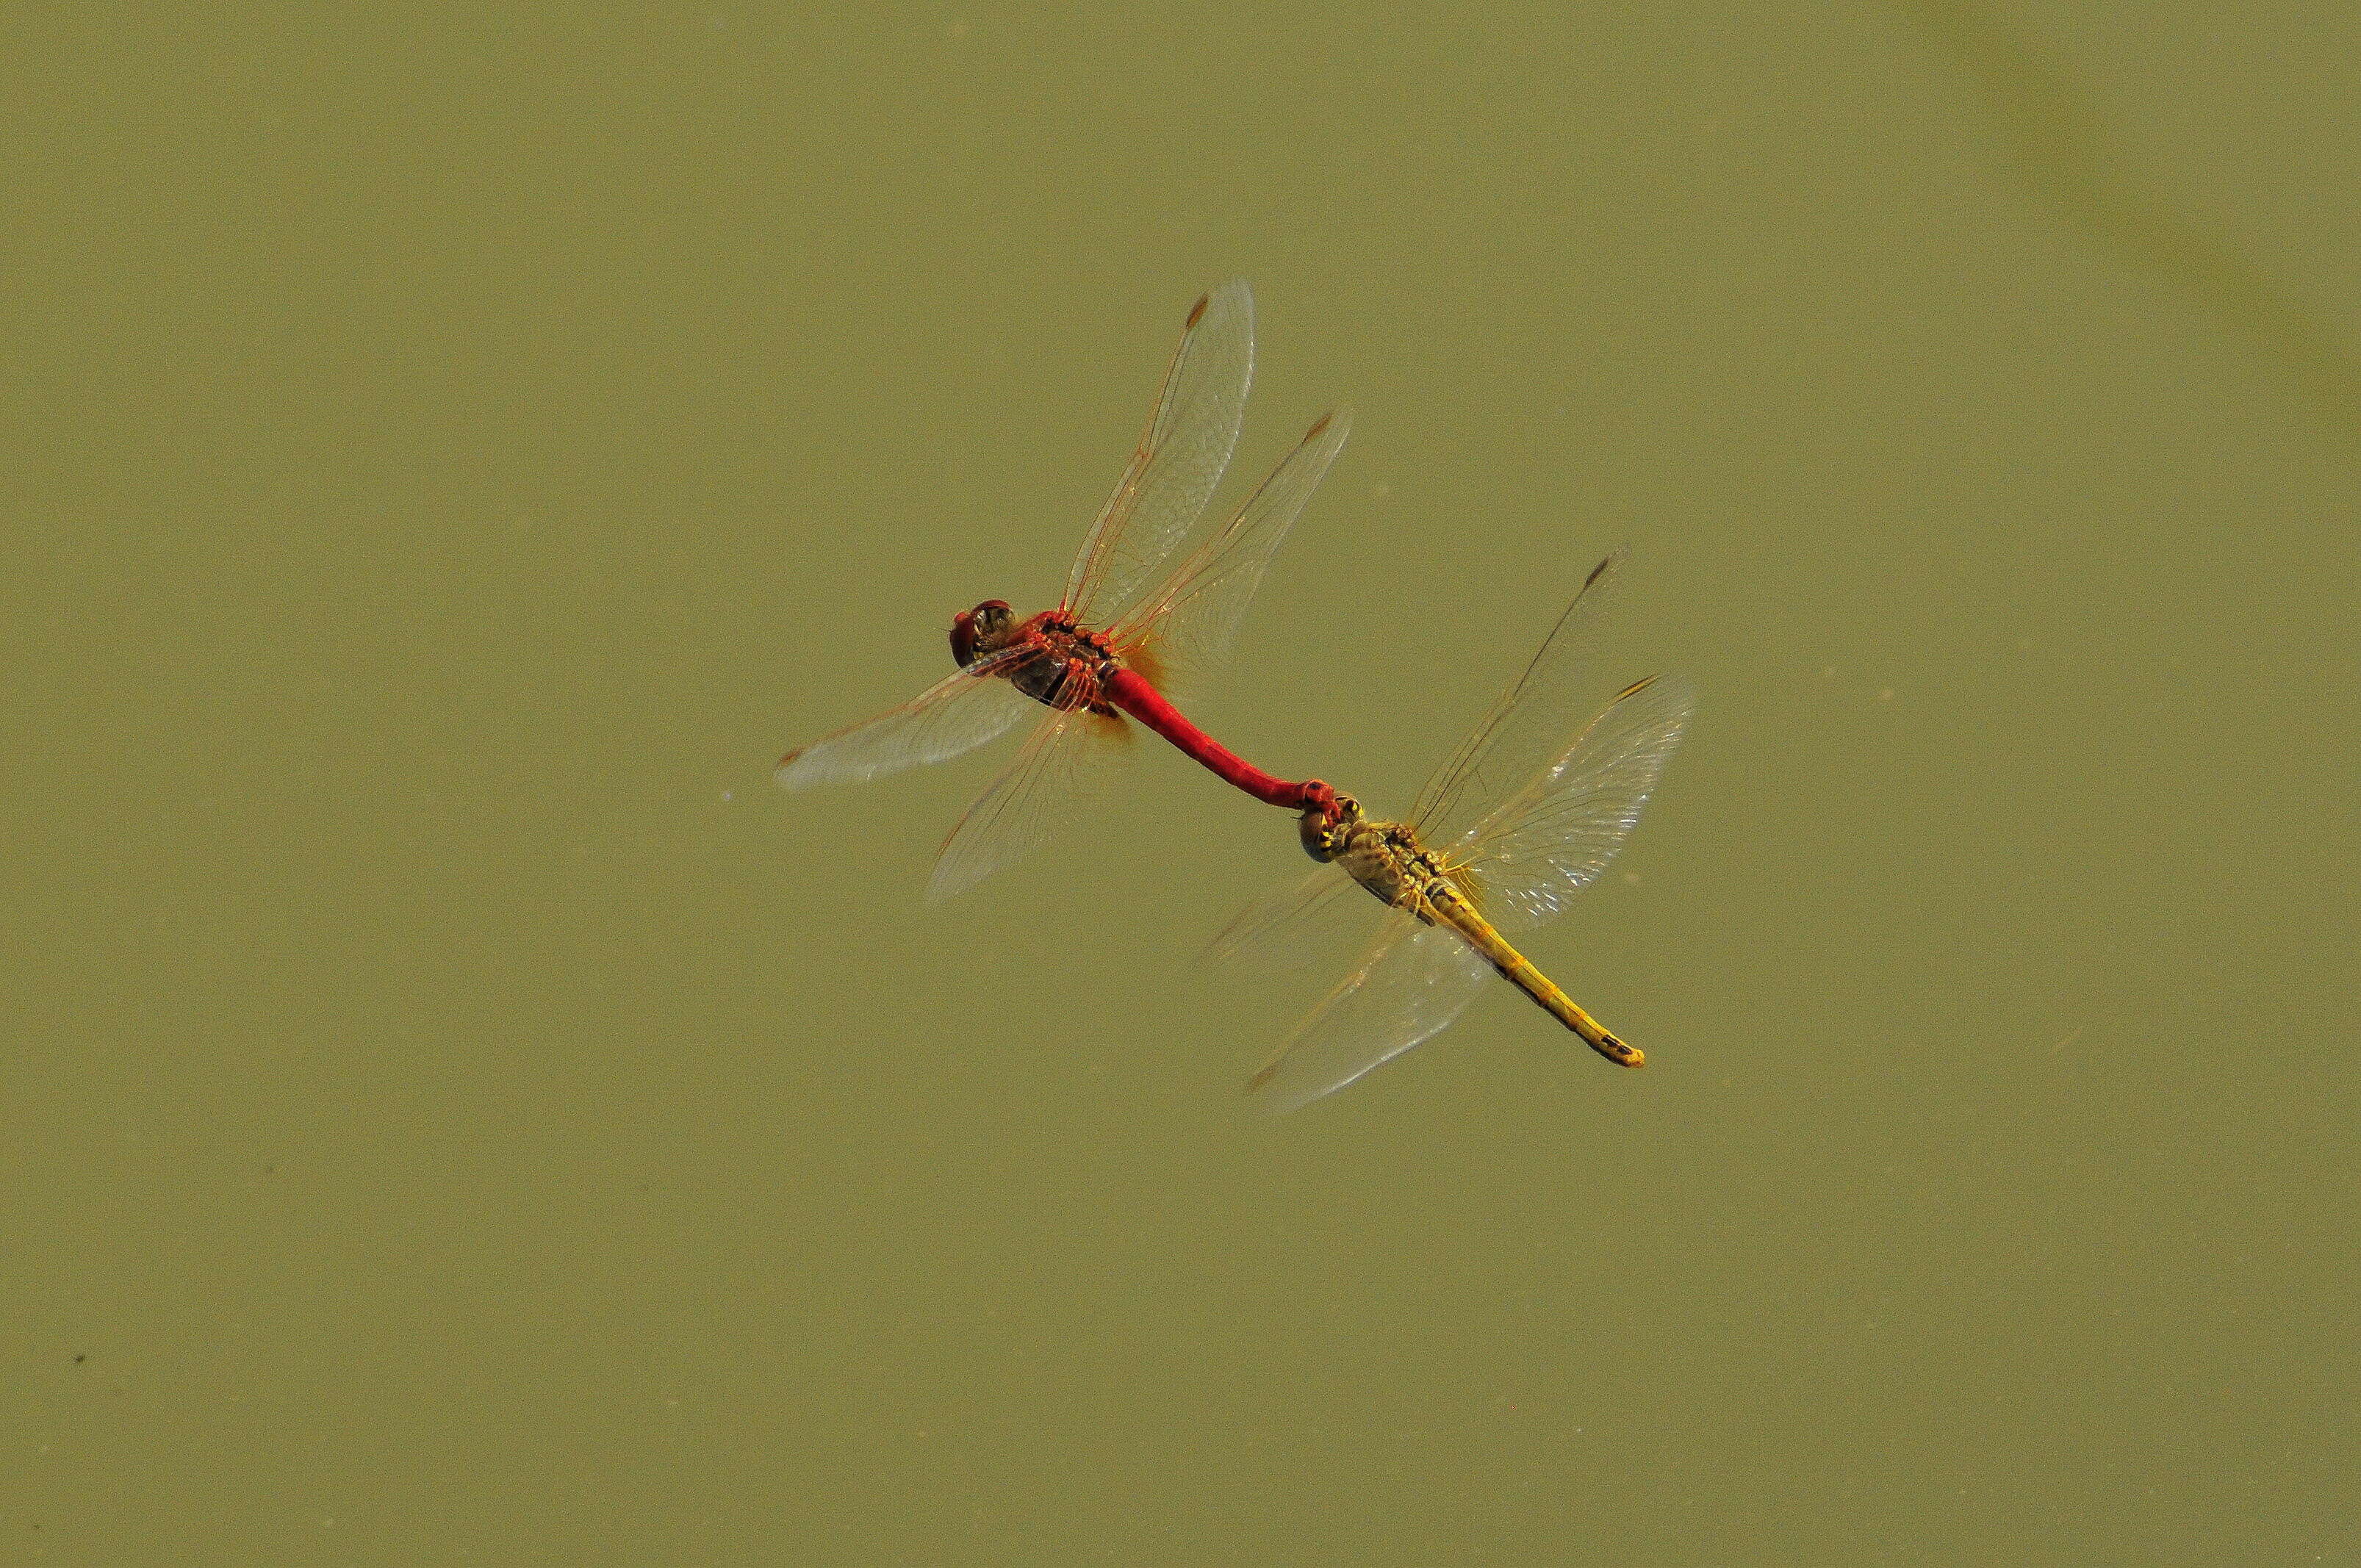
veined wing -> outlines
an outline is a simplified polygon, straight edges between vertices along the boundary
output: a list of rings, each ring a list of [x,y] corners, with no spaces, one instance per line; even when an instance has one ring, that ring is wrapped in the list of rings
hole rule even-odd
[[[1253,1078],[1248,1088],[1265,1094],[1271,1110],[1291,1110],[1345,1086],[1446,1027],[1479,992],[1491,969],[1485,959],[1447,926],[1421,927],[1413,916],[1396,909],[1356,968],[1300,1025],[1273,1060]]]
[[[1031,650],[1011,648],[950,674],[906,704],[785,754],[774,774],[785,787],[798,789],[823,783],[866,780],[915,765],[942,761],[993,740],[1015,724],[1033,704],[1004,678]]]
[[[1323,917],[1346,894],[1358,894],[1357,885],[1336,867],[1322,866],[1298,884],[1267,894],[1247,905],[1202,951],[1199,961],[1214,963],[1245,962],[1289,968],[1328,926]],[[1363,897],[1355,898],[1373,914],[1381,906]]]
[[[1598,564],[1522,673],[1510,685],[1447,762],[1429,779],[1408,820],[1426,844],[1439,848],[1454,840],[1466,826],[1565,754],[1587,700],[1578,679],[1585,658],[1614,589],[1628,552],[1619,549]]]
[[[1271,558],[1345,444],[1350,427],[1350,411],[1338,409],[1316,421],[1298,445],[1255,489],[1219,532],[1205,541],[1163,584],[1140,599],[1113,629],[1118,648],[1149,647],[1170,683],[1174,675],[1207,676],[1225,660],[1244,609],[1261,583]]]
[[[1086,623],[1098,624],[1124,606],[1199,518],[1225,469],[1237,439],[1252,367],[1252,308],[1249,290],[1242,280],[1232,280],[1199,300],[1191,311],[1148,425],[1118,485],[1096,519],[1071,569],[1060,608]]]
[[[973,885],[1000,867],[1039,846],[1089,789],[1100,767],[1127,746],[1131,734],[1125,719],[1078,708],[1052,709],[1029,737],[1015,761],[971,806],[950,831],[940,850],[926,894],[929,902],[939,902]]]
[[[1556,915],[1576,891],[1597,878],[1629,836],[1677,744],[1693,708],[1693,694],[1685,681],[1652,676],[1624,690],[1543,773],[1500,805],[1446,853],[1475,874],[1488,917],[1502,931],[1522,930]]]

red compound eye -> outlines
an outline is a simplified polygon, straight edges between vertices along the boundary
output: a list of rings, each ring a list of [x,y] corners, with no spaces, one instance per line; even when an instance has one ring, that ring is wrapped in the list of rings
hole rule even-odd
[[[1006,632],[1013,619],[1010,606],[1005,601],[994,599],[981,602],[972,610],[956,614],[950,632],[950,647],[961,667],[967,667],[982,652],[996,650]],[[984,638],[993,639],[993,650],[982,646]]]

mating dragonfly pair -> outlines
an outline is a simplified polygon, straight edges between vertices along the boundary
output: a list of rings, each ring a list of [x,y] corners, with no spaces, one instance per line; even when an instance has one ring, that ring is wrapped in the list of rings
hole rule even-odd
[[[1353,970],[1302,1022],[1250,1085],[1290,1108],[1342,1087],[1448,1025],[1497,971],[1612,1062],[1638,1068],[1644,1058],[1575,1003],[1507,939],[1556,915],[1620,848],[1677,743],[1692,706],[1685,684],[1653,676],[1628,686],[1579,727],[1578,667],[1624,560],[1620,551],[1597,565],[1530,663],[1427,784],[1406,819],[1384,822],[1321,780],[1286,781],[1250,765],[1189,722],[1167,696],[1220,663],[1273,554],[1343,445],[1349,420],[1341,412],[1323,416],[1227,521],[1159,582],[1149,579],[1198,521],[1233,455],[1252,369],[1252,305],[1246,286],[1232,281],[1193,306],[1146,433],[1084,542],[1057,608],[1020,620],[1005,600],[987,600],[954,617],[950,642],[960,669],[906,704],[787,754],[776,773],[786,787],[867,778],[963,753],[1047,707],[1016,759],[968,810],[942,846],[928,897],[954,894],[1045,839],[1056,807],[1138,722],[1257,800],[1297,812],[1302,847],[1324,867],[1308,883],[1249,906],[1214,943],[1217,953],[1253,948],[1317,914],[1356,883],[1385,905],[1381,925]]]

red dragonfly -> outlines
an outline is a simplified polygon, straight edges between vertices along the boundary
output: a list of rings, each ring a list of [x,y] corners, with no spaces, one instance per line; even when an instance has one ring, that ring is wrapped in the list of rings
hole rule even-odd
[[[1289,782],[1253,767],[1191,724],[1163,695],[1176,681],[1206,674],[1225,656],[1234,630],[1276,549],[1343,444],[1349,419],[1342,411],[1323,416],[1222,527],[1158,583],[1149,577],[1198,521],[1233,455],[1252,371],[1252,305],[1246,285],[1235,280],[1196,301],[1148,424],[1119,483],[1092,526],[1056,608],[1019,620],[1006,601],[990,598],[954,617],[949,638],[959,670],[902,706],[786,754],[775,775],[787,788],[876,777],[911,765],[943,761],[998,737],[1037,704],[1048,708],[1015,761],[967,811],[943,843],[928,891],[930,901],[961,891],[1045,839],[1061,801],[1130,733],[1124,716],[1134,718],[1235,786],[1267,803],[1295,810],[1328,803],[1334,793],[1317,780]]]

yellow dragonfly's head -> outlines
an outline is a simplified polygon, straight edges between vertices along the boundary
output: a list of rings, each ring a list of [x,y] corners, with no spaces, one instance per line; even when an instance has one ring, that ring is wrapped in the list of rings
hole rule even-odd
[[[1303,849],[1316,861],[1327,863],[1343,850],[1350,836],[1362,820],[1361,809],[1353,796],[1327,791],[1323,798],[1306,806],[1299,818],[1299,831]]]

